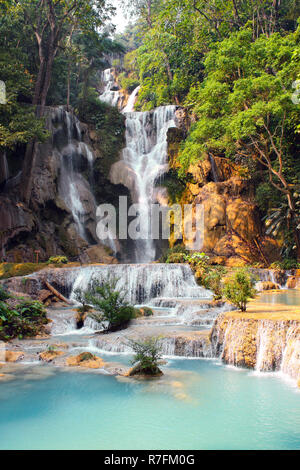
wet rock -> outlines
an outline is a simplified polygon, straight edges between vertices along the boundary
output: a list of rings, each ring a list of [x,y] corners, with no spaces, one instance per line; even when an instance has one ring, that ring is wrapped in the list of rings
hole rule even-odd
[[[8,362],[15,362],[19,361],[23,359],[25,355],[24,352],[14,351],[6,350],[5,353],[5,361]]]
[[[49,350],[47,351],[41,352],[39,355],[39,359],[45,362],[51,362],[61,356],[65,354],[65,352],[64,351],[54,350]]]
[[[76,366],[92,369],[96,369],[101,368],[105,365],[105,362],[100,358],[88,352],[84,352],[76,356],[71,356],[66,359],[66,365],[73,367]]]

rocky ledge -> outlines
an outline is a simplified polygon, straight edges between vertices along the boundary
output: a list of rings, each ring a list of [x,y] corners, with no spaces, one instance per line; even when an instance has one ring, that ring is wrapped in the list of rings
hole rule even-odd
[[[253,302],[246,313],[230,312],[219,315],[213,326],[210,337],[213,355],[221,358],[225,363],[255,369],[259,371],[280,371],[297,381],[300,387],[300,307],[295,307],[276,304],[270,305]]]

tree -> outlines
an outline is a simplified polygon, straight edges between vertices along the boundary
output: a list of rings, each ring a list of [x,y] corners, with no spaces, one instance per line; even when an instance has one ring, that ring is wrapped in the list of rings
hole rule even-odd
[[[82,30],[87,31],[99,28],[108,17],[108,15],[112,10],[105,7],[105,0],[18,0],[17,5],[18,11],[22,13],[36,40],[38,51],[39,62],[32,103],[37,106],[36,110],[37,116],[43,116],[51,81],[54,61],[59,49],[63,47],[65,39],[72,37],[72,33],[76,27]],[[32,168],[34,167],[36,152],[36,143],[33,141],[27,145],[24,161],[22,175],[23,182],[22,187],[22,199],[28,203],[30,202],[32,186]]]
[[[286,199],[289,209],[289,224],[294,235],[298,256],[300,258],[300,241],[299,218],[296,206],[299,182],[299,172],[297,176],[297,162],[293,163],[292,155],[297,153],[297,127],[300,121],[300,109],[291,100],[292,83],[297,77],[299,69],[299,38],[300,30],[285,36],[275,33],[271,37],[261,36],[253,42],[251,30],[246,29],[233,34],[227,39],[217,44],[205,59],[206,78],[204,82],[192,87],[185,103],[192,108],[198,119],[182,148],[180,160],[186,170],[190,162],[195,161],[210,153],[216,156],[224,156],[234,159],[236,163],[247,165],[252,161],[259,165],[266,172],[269,182]]]
[[[253,286],[254,284],[254,280],[249,272],[245,269],[238,269],[233,275],[226,279],[224,283],[225,285],[222,292],[225,298],[230,301],[243,312],[246,311],[247,304],[250,298],[254,297],[256,292]]]
[[[130,375],[142,374],[147,375],[161,375],[162,373],[158,366],[160,361],[162,357],[158,338],[149,337],[143,340],[129,340],[128,343],[129,345],[135,353],[132,363],[135,366],[130,370]]]
[[[92,287],[85,295],[86,300],[98,311],[95,313],[89,313],[89,316],[103,327],[104,333],[111,331],[115,331],[126,328],[131,320],[135,317],[135,308],[125,301],[125,293],[117,290],[116,287],[118,279],[112,279],[100,285],[100,284],[95,283]]]

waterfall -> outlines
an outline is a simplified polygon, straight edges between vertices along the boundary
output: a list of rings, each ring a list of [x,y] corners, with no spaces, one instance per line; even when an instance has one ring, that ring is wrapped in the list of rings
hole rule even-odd
[[[116,90],[112,89],[116,87],[115,80],[112,74],[112,70],[110,68],[105,70],[102,73],[102,81],[104,85],[104,90],[100,96],[99,97],[100,100],[112,106],[117,106],[120,98],[120,94],[118,90]]]
[[[91,175],[93,172],[93,165],[94,157],[93,153],[87,144],[82,139],[82,134],[79,120],[71,113],[67,111],[62,107],[52,109],[53,137],[55,151],[60,161],[59,192],[72,214],[79,235],[86,240],[88,239],[84,224],[87,211],[91,211],[94,215],[96,211],[96,203],[88,183],[80,173],[80,161],[82,157],[86,159]]]
[[[214,157],[210,154],[209,155],[209,160],[211,164],[211,170],[214,182],[219,182],[220,179],[219,178],[218,171]]]
[[[197,285],[192,270],[188,265],[178,264],[140,264],[132,265],[128,264],[118,265],[90,266],[81,268],[73,284],[70,298],[75,299],[74,292],[76,288],[87,290],[95,280],[102,283],[110,279],[118,279],[116,289],[126,291],[126,300],[133,304],[143,304],[157,297],[178,297],[208,299],[212,297],[211,292]]]
[[[222,359],[225,363],[254,369],[258,372],[275,371],[281,372],[299,381],[300,379],[300,324],[298,320],[288,320],[260,319],[250,318],[225,314],[218,316],[214,324],[211,334],[211,339],[213,355]]]
[[[135,89],[130,96],[128,100],[128,102],[126,106],[124,107],[122,112],[125,113],[130,112],[134,112],[134,106],[138,93],[140,89],[140,86],[139,86],[135,88]]]
[[[154,261],[156,253],[154,241],[150,238],[151,216],[151,204],[157,202],[158,191],[155,185],[158,180],[168,170],[167,153],[167,132],[170,127],[176,127],[175,118],[176,106],[171,105],[159,107],[153,111],[139,112],[134,112],[134,104],[140,87],[137,87],[130,96],[127,105],[122,111],[126,118],[125,125],[126,129],[125,134],[126,146],[123,150],[121,160],[112,165],[110,172],[110,179],[113,184],[123,184],[130,190],[132,201],[138,204],[138,214],[130,214],[139,216],[139,238],[135,240],[134,261],[138,263],[144,263]],[[102,75],[105,89],[98,99],[114,106],[118,104],[120,93],[114,89],[116,85],[111,69],[106,69]]]
[[[155,184],[159,178],[166,172],[168,167],[167,158],[167,132],[170,127],[176,127],[175,120],[175,106],[168,106],[160,107],[151,112],[131,112],[125,113],[126,117],[125,127],[126,125],[126,146],[122,153],[122,160],[111,166],[110,177],[113,184],[124,184],[130,191],[133,202],[139,203],[139,217],[142,222],[140,228],[140,238],[135,241],[135,262],[152,262],[155,258],[155,245],[149,234],[151,223],[151,204],[156,202],[156,192]]]

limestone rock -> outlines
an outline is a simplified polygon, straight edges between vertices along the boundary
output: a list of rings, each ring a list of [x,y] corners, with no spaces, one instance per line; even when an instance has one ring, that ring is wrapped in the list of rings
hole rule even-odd
[[[59,357],[66,353],[65,352],[57,350],[50,350],[42,352],[39,355],[39,359],[45,362],[51,362],[58,357]]]
[[[103,368],[103,367],[105,363],[102,359],[88,352],[84,352],[76,356],[72,356],[68,357],[66,361],[66,365],[73,367],[76,366],[93,369]]]
[[[24,352],[14,351],[6,350],[5,353],[5,361],[8,362],[16,362],[23,359],[24,357]]]

